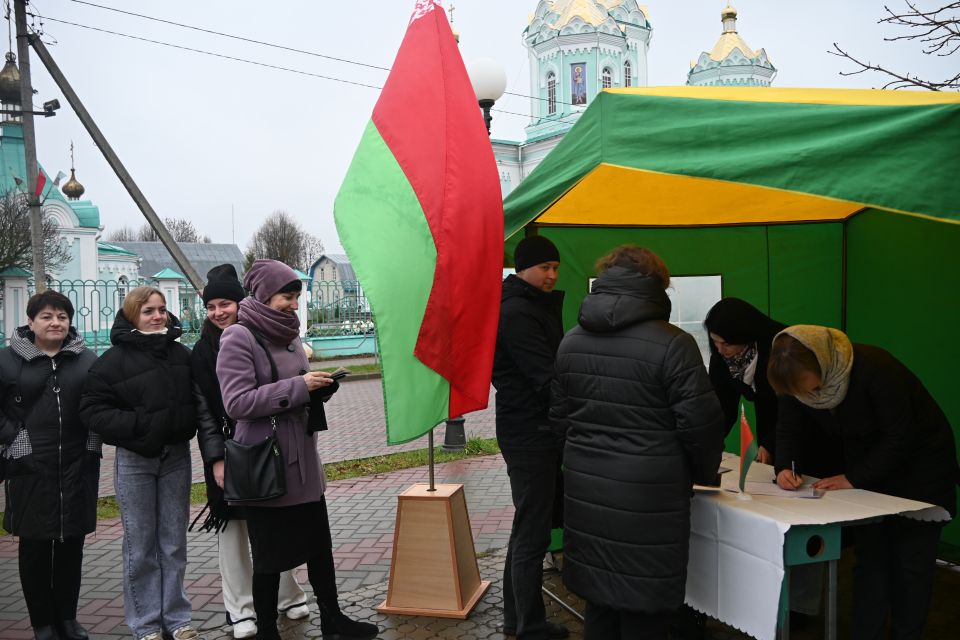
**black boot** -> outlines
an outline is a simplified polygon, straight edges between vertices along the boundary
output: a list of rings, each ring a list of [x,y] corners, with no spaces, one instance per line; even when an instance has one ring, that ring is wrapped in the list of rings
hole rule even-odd
[[[352,620],[341,612],[338,603],[319,603],[321,619],[321,629],[323,640],[367,640],[375,638],[379,633],[379,628],[375,624]]]
[[[60,640],[60,636],[55,626],[51,625],[39,627],[33,627],[35,640]]]
[[[79,624],[76,619],[61,621],[58,625],[61,637],[65,640],[89,640],[89,635],[86,629]]]

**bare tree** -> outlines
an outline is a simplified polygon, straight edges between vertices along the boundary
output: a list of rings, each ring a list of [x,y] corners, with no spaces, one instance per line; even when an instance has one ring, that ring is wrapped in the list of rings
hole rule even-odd
[[[110,232],[105,240],[108,242],[132,242],[137,240],[138,232],[128,226],[125,225]]]
[[[181,218],[164,218],[164,224],[175,241],[183,243],[211,243],[210,237],[200,233],[191,221]],[[135,241],[148,242],[159,242],[159,236],[149,223],[144,223],[136,233]]]
[[[255,233],[248,247],[246,255],[247,267],[256,259],[274,259],[285,263],[292,267],[305,271],[316,258],[323,253],[323,244],[318,238],[307,232],[285,211],[277,210],[268,217]]]
[[[920,10],[914,0],[903,0],[907,8],[897,12],[884,5],[886,16],[878,21],[878,24],[887,24],[908,29],[910,32],[883,39],[888,42],[903,41],[920,41],[923,54],[945,57],[952,55],[960,49],[960,1],[949,2],[938,8],[927,11]],[[886,89],[896,89],[910,87],[918,87],[934,91],[960,89],[960,73],[940,81],[921,78],[908,72],[903,73],[890,70],[880,65],[862,61],[841,48],[837,43],[833,43],[834,50],[828,52],[853,62],[859,69],[849,72],[840,72],[845,76],[861,74],[869,71],[884,74],[890,80],[881,88]]]
[[[28,269],[32,267],[33,258],[30,231],[30,217],[28,199],[24,194],[14,191],[9,191],[0,196],[0,271],[15,267]],[[60,236],[58,226],[50,216],[44,216],[42,234],[46,269],[50,273],[55,273],[71,260],[71,254]]]

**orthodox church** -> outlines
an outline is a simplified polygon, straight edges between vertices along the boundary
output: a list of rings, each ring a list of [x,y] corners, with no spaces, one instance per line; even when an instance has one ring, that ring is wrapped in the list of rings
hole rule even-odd
[[[528,53],[530,80],[529,88],[531,120],[525,129],[526,141],[491,140],[500,173],[501,190],[505,198],[560,141],[599,92],[607,88],[645,87],[648,83],[648,55],[653,29],[648,7],[633,0],[539,0],[522,35]],[[710,52],[703,52],[687,74],[687,85],[769,86],[776,72],[763,49],[753,52],[737,31],[737,11],[729,4],[720,12],[723,29],[720,39]]]
[[[739,34],[737,30],[737,10],[728,3],[721,13],[723,28],[721,36],[711,51],[701,53],[697,61],[692,63],[688,76],[687,84],[694,86],[758,86],[769,87],[776,73],[776,69],[770,61],[764,49],[753,51]]]

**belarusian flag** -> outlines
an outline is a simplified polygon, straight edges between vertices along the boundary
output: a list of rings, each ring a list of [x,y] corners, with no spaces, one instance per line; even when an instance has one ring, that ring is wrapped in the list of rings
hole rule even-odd
[[[741,403],[740,438],[740,477],[739,486],[742,493],[744,491],[746,478],[749,468],[758,455],[758,447],[749,424],[746,417],[743,403]]]
[[[388,443],[394,444],[416,439],[446,419],[487,407],[502,279],[503,215],[498,171],[479,107],[445,13],[437,0],[418,0],[401,47],[335,202],[335,218],[339,236],[369,300],[374,316],[381,360]]]

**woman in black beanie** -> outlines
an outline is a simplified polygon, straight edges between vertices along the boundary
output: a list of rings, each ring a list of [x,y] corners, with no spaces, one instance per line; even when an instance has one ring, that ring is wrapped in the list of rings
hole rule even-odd
[[[191,363],[195,382],[205,402],[198,404],[199,421],[198,438],[204,464],[209,514],[200,529],[218,533],[218,553],[224,606],[228,625],[232,625],[234,638],[249,638],[256,635],[257,630],[252,591],[253,570],[246,522],[241,508],[228,506],[223,494],[225,440],[232,436],[234,424],[224,409],[220,386],[216,374],[216,362],[223,330],[238,321],[238,304],[246,295],[233,264],[224,264],[210,269],[202,295],[207,314],[201,333],[201,337],[192,350]],[[277,607],[291,619],[299,619],[310,615],[305,593],[291,571],[281,573]]]
[[[727,297],[715,304],[707,314],[704,325],[709,333],[711,357],[709,367],[709,376],[720,401],[728,433],[737,420],[741,398],[753,402],[756,416],[756,432],[759,445],[759,462],[773,465],[776,440],[778,398],[767,379],[767,370],[773,337],[787,326],[764,314],[751,304],[739,298]],[[810,450],[805,457],[809,460],[805,473],[819,477],[828,477],[842,472],[842,459],[839,440],[825,433],[820,433],[806,439]]]

